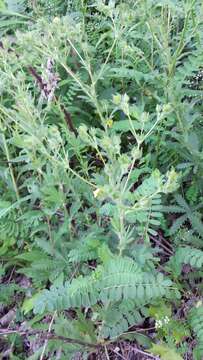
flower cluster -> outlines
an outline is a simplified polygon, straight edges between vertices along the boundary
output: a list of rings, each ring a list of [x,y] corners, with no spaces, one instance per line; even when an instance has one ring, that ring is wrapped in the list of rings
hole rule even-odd
[[[164,317],[164,318],[157,320],[156,320],[155,324],[155,328],[158,329],[162,328],[163,326],[168,324],[170,321],[169,317],[167,316]]]

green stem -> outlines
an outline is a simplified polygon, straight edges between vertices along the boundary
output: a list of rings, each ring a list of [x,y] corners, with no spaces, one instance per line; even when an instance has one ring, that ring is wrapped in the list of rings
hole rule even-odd
[[[185,44],[184,40],[186,32],[189,19],[191,13],[193,8],[193,6],[196,0],[193,0],[191,6],[186,15],[186,16],[183,29],[181,34],[181,38],[178,46],[173,56],[173,59],[172,64],[169,69],[169,78],[173,76],[177,61],[184,48]]]
[[[124,213],[122,207],[121,209],[122,205],[119,201],[119,215],[120,225],[119,242],[119,247],[118,245],[119,251],[119,256],[122,256],[123,251],[125,248],[124,234],[125,230],[124,223]]]
[[[4,133],[2,133],[2,139],[5,152],[6,157],[8,164],[9,169],[11,178],[12,180],[13,186],[16,196],[17,201],[21,200],[20,199],[20,197],[17,185],[14,174],[13,168],[11,163],[9,151],[6,140]]]

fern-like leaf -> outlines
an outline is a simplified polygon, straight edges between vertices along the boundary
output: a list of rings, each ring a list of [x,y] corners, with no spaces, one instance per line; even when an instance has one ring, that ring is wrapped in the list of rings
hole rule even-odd
[[[196,206],[191,208],[180,194],[176,194],[174,197],[178,205],[172,206],[163,206],[162,209],[163,212],[170,212],[183,214],[181,216],[176,219],[173,223],[172,227],[170,228],[170,232],[171,234],[175,234],[187,220],[189,220],[193,229],[201,236],[203,237],[203,224],[201,220],[200,219],[200,215],[198,212],[199,208],[201,208],[203,204],[199,204]]]
[[[125,332],[132,326],[136,324],[140,324],[143,320],[142,311],[138,310],[138,307],[135,301],[131,300],[125,300],[118,304],[114,304],[103,311],[102,318],[103,319],[102,324],[99,330],[99,337],[104,338],[113,338],[117,337]]]
[[[189,315],[189,319],[190,325],[195,336],[197,340],[197,344],[193,351],[194,359],[197,360],[202,360],[203,356],[203,305],[195,307],[190,311]]]
[[[187,264],[191,266],[192,267],[199,269],[203,266],[203,251],[187,246],[186,247],[178,249],[173,257],[170,258],[169,264],[173,270],[176,275],[180,275],[182,267],[183,264]]]
[[[59,310],[71,308],[75,308],[85,306],[91,306],[100,301],[104,303],[114,302],[124,300],[132,300],[149,302],[154,299],[169,295],[172,282],[164,277],[163,274],[159,273],[155,274],[142,272],[136,263],[131,258],[122,258],[118,257],[103,266],[99,267],[89,277],[79,277],[75,279],[70,283],[66,283],[64,287],[57,288],[53,287],[49,290],[45,290],[39,297],[36,302],[35,311],[37,313],[43,313],[44,311]]]

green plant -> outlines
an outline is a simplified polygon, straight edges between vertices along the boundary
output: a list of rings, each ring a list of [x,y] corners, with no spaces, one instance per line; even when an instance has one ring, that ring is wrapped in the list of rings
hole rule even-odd
[[[163,359],[179,358],[191,352],[193,336],[198,343],[194,354],[201,354],[201,307],[195,307],[187,317],[186,310],[190,299],[200,299],[202,295],[202,192],[200,180],[202,173],[202,79],[202,20],[201,15],[202,5],[200,0],[162,1],[149,0],[143,1],[32,1],[28,3],[20,1],[1,1],[0,84],[0,247],[2,288],[11,300],[3,300],[2,314],[8,312],[16,300],[18,312],[5,337],[3,356],[39,358],[86,359],[91,348],[96,357],[113,358],[120,338],[130,358],[136,352],[154,358],[157,354]],[[24,340],[31,345],[24,355],[22,345]],[[18,298],[20,283],[25,283],[25,289]]]
[[[201,301],[200,303],[197,303],[195,307],[191,309],[190,313],[189,314],[189,319],[191,328],[194,333],[197,340],[197,344],[193,351],[194,359],[201,359],[203,354],[203,349],[202,345],[203,341],[202,342],[203,332],[203,309]]]
[[[175,199],[177,203],[177,205],[173,206],[164,207],[164,211],[168,212],[179,213],[184,213],[174,221],[172,226],[170,229],[170,234],[173,234],[177,232],[184,223],[188,220],[189,220],[192,227],[193,231],[194,232],[198,233],[202,238],[203,234],[203,225],[201,219],[201,213],[198,213],[198,210],[202,208],[202,203],[200,202],[197,206],[196,204],[193,208],[188,205],[184,199],[180,194],[175,194]]]

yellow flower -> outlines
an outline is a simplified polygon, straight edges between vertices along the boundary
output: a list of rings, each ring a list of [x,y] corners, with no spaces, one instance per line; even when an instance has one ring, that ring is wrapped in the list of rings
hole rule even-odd
[[[113,103],[116,105],[120,105],[120,104],[122,100],[122,98],[120,94],[115,94],[117,95],[113,95]]]
[[[94,191],[93,192],[94,197],[97,198],[102,192],[102,188],[99,188]]]
[[[106,125],[111,128],[113,125],[113,120],[110,118],[109,117],[106,121]]]

